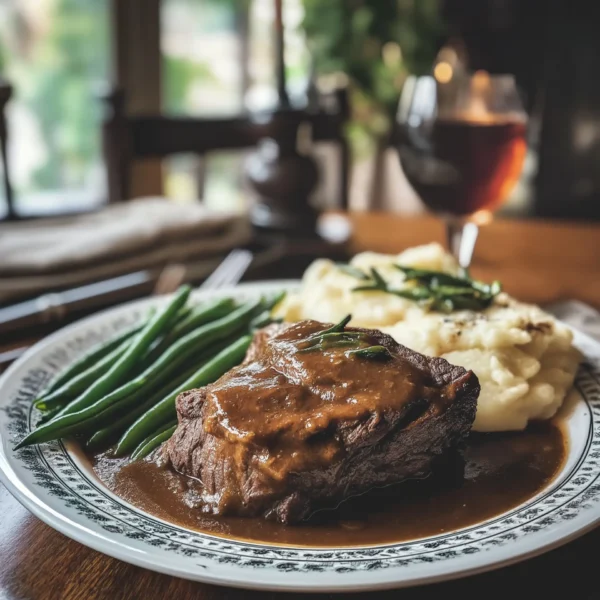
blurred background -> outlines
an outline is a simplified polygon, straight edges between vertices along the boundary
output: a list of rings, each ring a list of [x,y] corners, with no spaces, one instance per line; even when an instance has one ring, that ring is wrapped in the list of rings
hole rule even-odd
[[[586,275],[588,266],[596,274],[600,238],[593,223],[600,221],[600,38],[597,34],[600,4],[577,0],[185,0],[0,0],[0,337],[18,347],[0,361],[10,361],[34,339],[69,320],[128,299],[171,291],[183,280],[199,285],[232,252],[245,261],[234,279],[298,278],[317,256],[343,262],[362,249],[388,252],[443,239],[463,268],[469,268],[475,247],[474,271],[483,277],[506,280],[508,289],[534,301],[551,301],[579,290],[581,297],[596,299],[598,277]]]
[[[10,206],[5,185],[0,196],[0,218],[25,218],[94,210],[111,199],[102,129],[114,108],[109,96],[117,90],[124,94],[124,114],[226,120],[268,113],[289,100],[290,107],[306,110],[332,90],[347,89],[348,110],[335,106],[349,148],[348,207],[354,210],[379,209],[414,215],[425,209],[404,177],[392,139],[398,100],[407,75],[432,73],[436,64],[448,56],[468,61],[469,69],[514,74],[528,115],[527,152],[519,179],[499,213],[509,216],[599,219],[600,211],[600,84],[596,75],[599,66],[600,42],[596,29],[598,6],[575,0],[281,0],[0,0],[0,73],[4,87],[11,86],[12,94],[5,107],[8,172],[12,191]],[[141,156],[128,175],[127,196],[162,195],[177,203],[202,202],[214,210],[244,210],[250,196],[244,162],[252,148],[236,148],[236,141],[211,149],[209,139],[201,154],[173,149],[163,156]],[[340,152],[333,133],[310,141],[310,152],[319,162],[319,178],[309,195],[320,208],[340,206]],[[282,27],[285,97],[280,94],[278,25]],[[188,140],[180,146],[187,151],[194,145]]]

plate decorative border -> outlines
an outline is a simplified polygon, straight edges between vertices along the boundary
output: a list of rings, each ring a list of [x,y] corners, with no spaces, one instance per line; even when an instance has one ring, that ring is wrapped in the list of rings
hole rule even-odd
[[[67,509],[110,534],[141,542],[150,548],[195,559],[197,568],[206,569],[215,564],[248,569],[274,569],[279,572],[344,574],[393,568],[405,568],[474,555],[517,541],[525,536],[545,530],[560,522],[573,520],[585,511],[594,510],[594,521],[600,520],[600,358],[597,345],[589,354],[592,358],[580,368],[575,384],[588,407],[589,425],[584,450],[570,470],[536,497],[509,512],[482,523],[456,531],[416,541],[359,548],[307,548],[283,547],[233,540],[188,530],[143,513],[118,499],[79,466],[61,442],[23,448],[12,455],[17,464],[31,473],[36,486],[45,494],[53,496]],[[29,430],[39,415],[32,407],[32,401],[55,373],[76,356],[96,342],[107,338],[141,316],[137,305],[112,319],[106,318],[99,324],[80,327],[83,333],[74,332],[36,361],[37,366],[24,372],[14,394],[0,408],[6,418],[10,447]],[[596,343],[581,335],[579,347]]]

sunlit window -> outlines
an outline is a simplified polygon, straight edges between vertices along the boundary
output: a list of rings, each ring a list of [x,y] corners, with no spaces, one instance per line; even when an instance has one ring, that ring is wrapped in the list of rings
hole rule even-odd
[[[0,0],[0,70],[14,88],[14,96],[8,108],[10,173],[13,182],[16,209],[21,215],[82,210],[92,207],[105,200],[105,180],[100,153],[100,103],[96,98],[99,84],[107,79],[109,48],[107,0]]]
[[[106,200],[105,169],[101,153],[101,103],[97,96],[109,80],[110,49],[109,0],[0,0],[0,73],[14,86],[14,96],[8,107],[10,173],[13,184],[16,210],[22,216],[84,210],[97,206]],[[161,0],[162,110],[168,114],[206,117],[236,115],[248,110],[269,109],[276,101],[273,0]],[[176,200],[194,201],[201,197],[210,206],[227,209],[244,207],[246,198],[242,185],[244,150],[212,153],[202,165],[195,156],[175,156],[165,162],[165,193]],[[307,86],[309,71],[308,53],[300,25],[303,15],[302,0],[285,0],[284,11],[287,77],[290,96],[301,102]],[[6,208],[0,191],[0,218]]]
[[[163,94],[163,103],[166,113],[202,117],[237,115],[246,110],[263,110],[273,107],[277,99],[276,93],[273,26],[274,16],[273,0],[162,0],[161,35]],[[165,162],[165,191],[168,196],[178,201],[196,201],[200,195],[206,204],[214,208],[227,210],[243,208],[247,199],[241,182],[245,151],[214,152],[201,166],[195,156],[175,156]],[[300,25],[303,14],[301,0],[285,0],[284,11],[287,78],[290,95],[300,101],[306,90],[309,71],[308,55]]]

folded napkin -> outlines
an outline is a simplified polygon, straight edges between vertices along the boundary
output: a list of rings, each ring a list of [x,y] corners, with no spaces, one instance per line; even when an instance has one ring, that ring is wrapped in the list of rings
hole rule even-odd
[[[143,198],[121,204],[111,205],[98,212],[57,219],[48,219],[0,225],[0,302],[54,288],[72,286],[137,270],[159,267],[172,262],[184,262],[220,253],[247,242],[252,234],[247,216],[210,211],[200,204],[177,204],[163,198]]]

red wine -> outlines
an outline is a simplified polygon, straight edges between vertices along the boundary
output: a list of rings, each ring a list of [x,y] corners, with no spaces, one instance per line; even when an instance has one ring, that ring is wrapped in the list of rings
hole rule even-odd
[[[434,211],[462,215],[470,214],[482,209],[495,209],[505,200],[519,179],[526,151],[525,132],[525,122],[518,120],[499,119],[487,122],[460,120],[437,120],[426,134],[422,129],[405,127],[400,149],[402,165],[406,177],[426,205]]]

